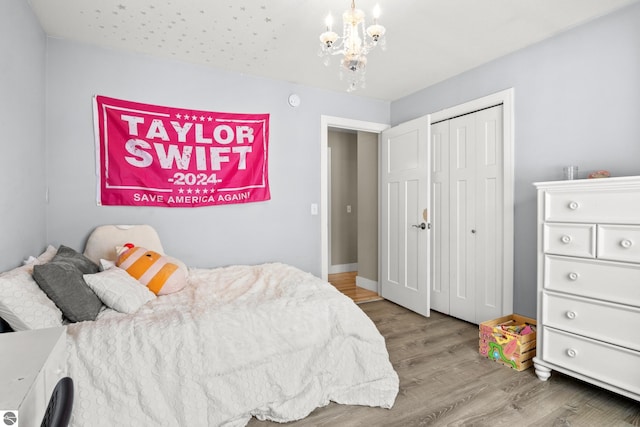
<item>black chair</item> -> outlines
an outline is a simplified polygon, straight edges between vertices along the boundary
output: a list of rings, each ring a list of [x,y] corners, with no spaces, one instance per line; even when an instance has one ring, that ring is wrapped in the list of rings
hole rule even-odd
[[[72,379],[69,377],[63,377],[57,383],[53,391],[40,427],[67,427],[70,420],[72,410],[74,394],[74,388]]]

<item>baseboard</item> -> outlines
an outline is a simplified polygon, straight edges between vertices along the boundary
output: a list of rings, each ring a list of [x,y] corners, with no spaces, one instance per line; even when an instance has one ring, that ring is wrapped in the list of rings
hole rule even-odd
[[[350,264],[345,264],[333,265],[329,266],[329,274],[335,274],[340,273],[353,272],[358,270],[358,264],[356,263],[352,263]]]
[[[356,285],[361,288],[362,288],[378,293],[378,282],[360,276],[356,276]]]

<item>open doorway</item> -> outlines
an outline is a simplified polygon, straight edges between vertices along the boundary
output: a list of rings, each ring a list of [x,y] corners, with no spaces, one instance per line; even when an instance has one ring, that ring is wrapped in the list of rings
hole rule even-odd
[[[358,208],[358,183],[358,132],[351,130],[330,128],[328,142],[328,189],[329,261],[329,275],[358,271],[358,228],[360,212]]]
[[[357,303],[380,299],[378,292],[378,134],[369,132],[330,128],[328,141],[329,243],[329,270],[328,281]]]
[[[327,116],[321,116],[321,208],[320,212],[321,234],[321,264],[322,278],[328,280],[330,262],[330,234],[329,221],[330,217],[329,206],[330,189],[329,184],[329,130],[343,130],[357,135],[358,131],[372,134],[364,137],[371,149],[373,145],[373,151],[379,155],[379,140],[378,135],[382,130],[389,128],[387,124],[374,123]],[[378,250],[379,242],[376,235],[374,243],[368,243],[368,249],[374,252],[376,274],[375,275],[376,280],[364,280],[359,284],[379,294],[377,278],[379,273],[378,264],[379,259]],[[376,223],[378,215],[377,197],[379,196],[379,181],[375,178],[374,188],[376,199]],[[357,209],[357,205],[351,204],[352,215]],[[379,162],[376,158],[375,171],[379,171]],[[370,211],[372,207],[360,209]],[[340,208],[347,211],[347,205]],[[357,274],[356,281],[361,281]]]

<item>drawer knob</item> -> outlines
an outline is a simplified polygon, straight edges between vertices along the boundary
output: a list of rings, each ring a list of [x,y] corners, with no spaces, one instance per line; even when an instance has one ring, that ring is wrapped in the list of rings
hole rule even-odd
[[[560,240],[561,240],[562,243],[567,244],[571,242],[571,236],[567,235],[563,235]]]
[[[570,201],[568,205],[569,209],[574,210],[578,209],[579,205],[577,202],[573,201]]]
[[[631,240],[625,239],[621,241],[620,244],[623,248],[630,248],[633,244],[633,242]]]
[[[578,355],[578,351],[572,348],[568,348],[566,352],[569,357],[574,358]]]
[[[567,311],[566,313],[566,317],[569,319],[575,319],[577,317],[577,313],[573,311]]]
[[[568,278],[572,281],[576,281],[579,277],[579,274],[575,272],[572,272],[568,274]]]

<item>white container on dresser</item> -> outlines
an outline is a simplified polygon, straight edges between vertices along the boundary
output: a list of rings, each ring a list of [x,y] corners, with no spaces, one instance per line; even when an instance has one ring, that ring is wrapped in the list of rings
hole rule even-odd
[[[536,183],[538,194],[538,229],[537,356],[533,359],[536,373],[540,380],[547,380],[553,369],[640,401],[640,176]]]
[[[0,334],[0,411],[9,411],[17,413],[19,427],[40,426],[52,392],[59,379],[66,375],[66,328],[62,327],[20,332],[13,332]]]

